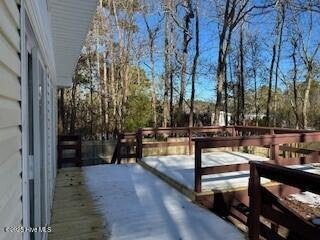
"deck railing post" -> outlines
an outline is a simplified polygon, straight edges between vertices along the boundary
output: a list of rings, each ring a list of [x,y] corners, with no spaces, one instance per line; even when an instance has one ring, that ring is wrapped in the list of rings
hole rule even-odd
[[[82,160],[81,162],[82,158],[82,149],[81,136],[78,136],[77,139],[77,154],[76,152],[78,160],[77,161],[77,166],[81,167],[82,165]]]
[[[271,145],[270,146],[270,159],[273,160],[277,161],[279,157],[279,145],[273,144]],[[275,134],[274,129],[271,129],[270,132],[271,135],[275,136]]]
[[[190,156],[191,154],[192,156],[192,130],[190,126],[188,129],[188,140],[189,152],[188,150]]]
[[[259,239],[260,231],[260,223],[261,201],[260,181],[260,177],[257,169],[253,162],[250,162],[250,166],[249,191],[249,207],[250,211],[248,219],[249,235],[249,239],[252,240],[257,240]]]
[[[121,158],[122,144],[121,140],[122,140],[124,136],[123,134],[119,134],[118,136],[117,143],[117,150],[116,148],[117,154],[117,164],[121,164]]]
[[[59,170],[62,166],[62,156],[63,158],[62,153],[62,148],[61,143],[59,138],[58,143],[58,168]]]
[[[201,150],[202,152],[199,142],[195,141],[195,180],[194,178],[195,182],[194,181],[195,192],[199,193],[200,192],[201,192],[202,185],[201,180],[201,174],[200,172],[202,164],[201,163]]]
[[[235,137],[236,136],[236,132],[235,127],[232,127],[232,137]],[[235,147],[233,145],[232,147],[232,151],[235,151]]]
[[[138,160],[141,160],[142,158],[142,129],[138,129],[137,133],[136,134],[136,156]]]

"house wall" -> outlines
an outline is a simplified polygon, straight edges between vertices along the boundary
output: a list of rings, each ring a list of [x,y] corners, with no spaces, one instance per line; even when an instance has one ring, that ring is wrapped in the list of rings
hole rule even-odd
[[[44,84],[44,95],[45,113],[43,119],[44,133],[43,150],[45,154],[41,160],[45,164],[44,175],[46,187],[45,201],[46,203],[46,217],[45,226],[50,226],[51,209],[53,197],[54,186],[56,171],[56,102],[56,87],[55,68],[50,23],[50,18],[45,0],[30,1],[28,0],[1,0],[0,3],[0,240],[29,239],[30,235],[28,233],[16,232],[5,232],[4,227],[27,227],[29,223],[30,212],[29,205],[29,189],[27,184],[30,176],[28,168],[30,164],[28,157],[28,127],[27,120],[28,116],[27,101],[27,85],[25,45],[25,27],[26,17],[30,21],[32,29],[35,34],[35,39],[38,45],[38,52],[41,57],[46,76]],[[39,234],[36,239],[46,239],[46,234]]]
[[[34,202],[35,208],[33,212],[29,206],[23,202],[24,212],[23,218],[24,224],[29,225],[25,222],[29,219],[29,215],[34,214],[34,227],[50,227],[51,212],[56,171],[56,95],[56,83],[54,59],[50,23],[50,15],[48,11],[47,0],[41,0],[34,1],[26,0],[21,0],[22,24],[22,35],[27,38],[21,37],[22,47],[22,79],[24,83],[29,81],[27,72],[32,71],[33,97],[33,126],[37,126],[33,129],[33,144],[29,142],[28,136],[28,127],[30,123],[28,117],[28,106],[25,105],[28,100],[29,91],[27,86],[22,83],[22,98],[23,104],[22,115],[23,125],[22,129],[24,152],[23,150],[23,161],[25,168],[29,168],[30,164],[28,157],[28,151],[25,151],[26,147],[33,145],[33,152],[32,171],[27,174],[23,170],[23,177],[28,179],[27,183],[22,186],[29,191],[24,191],[26,197],[29,193],[30,201]],[[27,62],[26,50],[31,51],[28,47],[31,42],[32,69],[26,70]],[[47,239],[47,232],[33,234],[36,240]],[[28,233],[24,233],[24,239],[29,239]],[[40,68],[44,71],[39,72]],[[33,194],[31,189],[34,189]],[[30,221],[32,226],[32,219]]]
[[[0,217],[0,240],[13,239],[22,239],[22,233],[4,233],[4,227],[11,226],[21,226],[22,216],[22,181],[21,174],[22,170],[21,141],[21,110],[20,103],[21,99],[20,88],[20,37],[19,33],[20,25],[20,15],[18,7],[15,1],[11,0],[1,0],[0,3]]]
[[[30,234],[18,232],[3,232],[4,227],[29,227],[34,220],[35,227],[46,227],[50,226],[51,211],[56,172],[57,98],[56,100],[57,83],[54,48],[52,35],[50,7],[48,3],[53,3],[53,9],[59,10],[61,1],[47,0],[0,0],[0,240],[30,239]],[[33,239],[38,240],[47,239],[47,233],[35,233]],[[33,122],[34,129],[29,139],[29,121]],[[30,100],[31,95],[34,110],[32,115],[28,105]],[[90,0],[90,5],[93,11],[97,0]],[[83,16],[77,10],[74,14],[82,20]],[[28,79],[28,71],[32,73],[32,80]],[[89,1],[79,1],[85,6]],[[29,89],[28,84],[32,81],[33,86]],[[69,10],[75,9],[73,3]],[[66,12],[66,19],[71,22]],[[41,63],[41,74],[38,70]],[[32,63],[30,71],[29,59]],[[51,11],[53,16],[57,12]],[[56,16],[58,23],[60,18]],[[79,29],[83,28],[79,23]],[[29,96],[29,91],[33,93]]]

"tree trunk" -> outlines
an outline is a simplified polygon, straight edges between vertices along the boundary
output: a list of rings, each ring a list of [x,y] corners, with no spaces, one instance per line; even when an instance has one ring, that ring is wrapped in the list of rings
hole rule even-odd
[[[190,0],[184,0],[184,3],[186,11],[184,18],[183,33],[183,50],[181,64],[181,74],[180,89],[180,93],[178,107],[178,118],[181,122],[182,118],[182,114],[184,111],[184,106],[183,102],[185,97],[186,83],[187,59],[188,61],[188,47],[190,40],[191,40],[189,27],[191,20],[194,16],[193,10],[192,7],[192,1]]]
[[[170,81],[170,77],[172,72],[171,59],[171,43],[172,45],[171,38],[171,24],[172,26],[170,14],[172,10],[172,0],[165,0],[165,23],[164,50],[164,63],[165,67],[164,80],[164,87],[163,108],[163,127],[167,127],[168,125],[169,111],[169,101]]]
[[[157,32],[160,30],[158,25],[155,29],[151,29],[145,15],[144,16],[144,21],[148,32],[149,44],[148,42],[149,48],[149,52],[151,68],[151,78],[152,84],[151,82],[152,92],[152,99],[153,119],[153,127],[156,128],[157,126],[157,108],[156,110],[157,104],[156,90],[155,75],[155,69],[154,50],[154,43],[156,39]]]
[[[219,45],[218,62],[216,80],[217,78],[216,101],[214,112],[215,117],[214,118],[214,124],[218,126],[220,112],[223,108],[222,103],[222,97],[224,89],[225,78],[226,60],[231,40],[232,32],[235,26],[233,21],[234,21],[235,10],[236,6],[236,2],[233,2],[230,7],[230,0],[227,0],[225,5],[224,18],[222,29],[219,35]]]
[[[189,125],[189,127],[193,127],[194,125],[194,104],[195,92],[195,88],[196,74],[198,61],[199,55],[199,25],[198,6],[198,2],[196,2],[195,11],[195,56],[194,54],[191,76],[191,97],[190,102],[191,100],[190,106]],[[197,1],[199,0],[195,0]]]
[[[269,126],[270,126],[270,115],[271,107],[272,89],[272,85],[273,73],[274,65],[276,54],[276,44],[274,44],[273,47],[272,57],[271,61],[271,65],[269,71],[269,78],[268,95],[267,102],[266,119],[266,125]]]
[[[253,72],[254,76],[254,90],[255,88],[254,98],[255,104],[254,102],[255,108],[255,125],[257,126],[259,125],[258,120],[258,116],[259,112],[258,107],[257,89],[257,73],[255,69],[254,70]]]
[[[61,88],[60,90],[59,107],[59,134],[65,134],[65,124],[66,126],[65,121],[66,121],[65,116],[65,111],[64,94],[64,88]]]
[[[169,111],[170,119],[170,127],[174,127],[174,121],[175,121],[174,117],[174,113],[173,96],[173,90],[174,86],[173,77],[173,72],[171,69],[170,76],[170,107],[169,109],[170,113]]]
[[[243,31],[244,26],[244,22],[242,21],[241,20],[240,33],[240,80],[240,103],[241,110],[240,113],[240,121],[241,125],[245,125],[245,115],[244,117],[245,111],[245,100],[244,77],[244,52],[243,47],[244,29]]]
[[[278,13],[276,20],[276,34],[274,43],[272,49],[272,54],[271,63],[269,71],[269,80],[268,97],[267,101],[266,120],[266,124],[267,126],[271,126],[270,116],[271,112],[272,91],[273,74],[274,70],[274,65],[276,61],[277,53],[277,49],[279,48],[280,42],[280,31],[282,23],[281,25],[281,22],[280,13]]]
[[[307,128],[308,126],[308,115],[307,117],[308,112],[309,98],[311,85],[313,78],[313,63],[309,61],[307,65],[307,70],[306,83],[306,87],[304,95],[303,106],[302,110],[303,116],[303,128]]]
[[[240,56],[237,61],[237,67],[236,65],[237,73],[237,95],[236,93],[237,99],[237,125],[241,125],[241,75],[240,64],[241,66],[240,60]]]
[[[153,118],[153,127],[156,128],[157,126],[157,99],[156,94],[155,77],[155,66],[153,56],[153,54],[150,55],[151,60],[152,82],[152,100]]]
[[[153,40],[151,44],[150,42],[150,56],[151,68],[152,92],[152,100],[153,118],[153,127],[156,128],[157,126],[157,102],[155,80],[155,68],[154,53],[153,55],[154,49],[154,45]]]
[[[216,97],[216,101],[214,113],[214,124],[217,125],[219,124],[219,118],[220,112],[222,108],[222,99],[223,87],[225,80],[225,66],[226,64],[224,60],[224,56],[223,55],[227,53],[224,50],[223,45],[224,45],[228,44],[224,41],[226,40],[222,40],[222,46],[220,46],[219,54],[219,58],[217,72],[217,84]]]
[[[108,115],[107,108],[107,81],[106,64],[105,62],[106,54],[104,50],[103,55],[103,77],[99,79],[101,79],[100,84],[101,94],[100,98],[101,102],[101,116],[102,114],[101,131],[102,139],[106,139],[107,137],[107,120],[108,118],[107,113]]]
[[[227,63],[225,66],[226,70],[225,68],[225,75],[224,92],[224,98],[225,96],[224,105],[224,110],[225,126],[229,125],[228,124],[228,87],[227,70]]]
[[[71,91],[71,106],[70,123],[69,134],[72,135],[76,134],[75,133],[76,114],[77,107],[75,106],[77,105],[76,102],[77,86],[76,79],[74,79],[74,80]]]
[[[274,96],[274,113],[275,111],[274,118],[274,124],[273,122],[274,128],[276,125],[276,121],[277,103],[277,94],[278,76],[279,69],[281,50],[282,42],[283,30],[285,18],[285,7],[282,3],[281,5],[280,13],[281,15],[281,22],[278,37],[278,48],[277,53],[276,68],[275,77]]]
[[[295,117],[295,126],[298,130],[299,126],[299,118],[298,101],[297,82],[297,72],[298,72],[296,56],[296,51],[298,46],[297,44],[297,40],[295,39],[293,39],[291,45],[292,43],[293,51],[292,55],[293,65],[293,90],[294,98],[293,109]]]

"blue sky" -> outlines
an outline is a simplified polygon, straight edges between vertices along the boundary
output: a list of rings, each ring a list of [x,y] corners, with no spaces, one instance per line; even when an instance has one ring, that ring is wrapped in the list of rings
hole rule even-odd
[[[209,0],[202,0],[200,7],[200,55],[198,73],[198,77],[196,85],[196,99],[213,101],[215,97],[215,74],[214,67],[217,62],[219,40],[218,36],[218,28],[215,16],[215,11]],[[275,28],[275,11],[268,14],[250,18],[246,25],[246,31],[248,35],[252,35],[259,34],[259,47],[261,50],[261,60],[264,64],[264,68],[269,68],[274,37],[273,33]],[[290,71],[292,65],[292,61],[290,57],[291,53],[291,49],[288,43],[288,27],[293,27],[288,25],[289,15],[287,15],[283,38],[283,46],[281,50],[280,71],[286,74]],[[308,51],[312,52],[320,40],[320,15],[313,12],[312,19],[313,23],[312,34],[309,43]],[[159,77],[163,72],[163,55],[161,55],[163,47],[163,32],[160,32],[157,39],[156,48],[161,53],[156,54],[156,70]],[[310,18],[310,14],[301,14],[299,27],[303,32],[303,37],[305,44],[307,41],[307,35]],[[138,40],[146,39],[147,35],[145,25],[141,16],[137,15],[136,18],[139,29]],[[151,26],[156,24],[161,17],[157,14],[148,15],[148,21]],[[259,85],[266,84],[265,75],[259,78]],[[190,44],[190,61],[193,56],[193,40]],[[246,79],[246,89],[252,87],[252,81]],[[237,29],[234,33],[235,38],[232,44],[237,44]],[[284,84],[279,80],[279,88],[285,88]],[[298,56],[299,66],[303,67],[300,56]],[[181,37],[177,42],[177,46],[181,47]],[[148,74],[149,69],[146,65],[142,65]],[[303,72],[299,79],[303,82]],[[146,64],[149,64],[148,59],[144,59]],[[188,95],[190,92],[190,85],[188,85]]]

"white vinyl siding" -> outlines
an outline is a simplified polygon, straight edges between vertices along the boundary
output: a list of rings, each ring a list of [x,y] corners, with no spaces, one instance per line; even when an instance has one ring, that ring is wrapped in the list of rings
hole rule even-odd
[[[19,11],[15,1],[11,0],[2,0],[0,3],[0,154],[0,236],[0,240],[13,239],[22,239],[22,233],[5,233],[2,229],[6,226],[21,226],[22,216],[22,205],[21,198],[22,194],[21,165],[21,110],[20,103],[21,99],[20,78],[20,59],[19,55],[20,51],[19,18]]]

